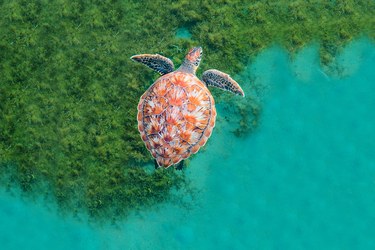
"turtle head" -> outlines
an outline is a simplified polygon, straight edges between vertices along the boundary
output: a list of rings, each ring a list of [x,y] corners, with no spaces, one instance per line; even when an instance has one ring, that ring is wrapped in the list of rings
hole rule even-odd
[[[203,51],[201,47],[195,47],[191,49],[190,49],[188,53],[185,58],[185,59],[196,67],[198,67],[202,56]]]
[[[195,47],[191,49],[190,49],[187,55],[186,56],[184,61],[180,68],[185,71],[189,72],[190,73],[194,73],[195,75],[195,72],[197,69],[201,60],[202,55],[203,51],[201,47]]]

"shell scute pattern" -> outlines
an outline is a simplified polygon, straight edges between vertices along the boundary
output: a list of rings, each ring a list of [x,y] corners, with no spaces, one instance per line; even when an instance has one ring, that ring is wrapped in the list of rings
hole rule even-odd
[[[193,85],[186,88],[187,90],[189,103],[194,105],[197,106],[208,107],[211,105],[209,96],[205,95],[205,93],[201,91],[201,90],[200,86],[194,85]]]
[[[138,107],[138,127],[141,133],[142,140],[145,142],[146,146],[160,166],[168,167],[173,164],[175,164],[195,153],[205,144],[212,131],[215,124],[216,113],[212,96],[206,86],[194,75],[182,72],[173,72],[158,79],[146,92],[141,98]]]
[[[165,96],[168,91],[171,87],[171,83],[170,82],[167,78],[163,77],[164,78],[160,78],[157,82],[159,83],[152,86],[152,92],[157,96]],[[148,93],[146,92],[145,94],[147,95]]]
[[[159,96],[153,95],[155,96],[149,96],[145,98],[145,105],[143,109],[145,117],[146,116],[154,115],[158,115],[160,114],[166,109],[168,105],[168,101],[163,96]]]
[[[181,106],[187,102],[187,94],[185,93],[185,89],[182,87],[175,85],[174,87],[167,92],[166,97],[168,100],[170,105],[177,106]]]

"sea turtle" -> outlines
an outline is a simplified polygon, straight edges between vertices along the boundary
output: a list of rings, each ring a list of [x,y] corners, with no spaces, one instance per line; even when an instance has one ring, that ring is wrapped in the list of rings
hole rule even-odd
[[[194,47],[188,52],[182,65],[175,71],[172,60],[158,54],[143,54],[131,56],[131,59],[141,63],[163,75],[157,79],[141,97],[138,106],[138,129],[147,148],[155,159],[155,168],[162,167],[167,168],[174,164],[178,170],[183,168],[183,160],[195,153],[205,144],[210,136],[215,125],[216,111],[213,98],[207,86],[213,86],[243,96],[245,95],[238,83],[232,79],[229,75],[214,69],[205,71],[202,76],[202,80],[198,79],[195,74],[200,62],[202,55],[202,47]]]

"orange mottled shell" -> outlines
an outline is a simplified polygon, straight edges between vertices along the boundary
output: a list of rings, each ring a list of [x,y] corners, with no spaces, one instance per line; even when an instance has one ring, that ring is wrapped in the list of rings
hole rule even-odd
[[[138,106],[138,126],[142,139],[145,143],[147,148],[160,166],[167,167],[177,163],[195,153],[205,144],[210,136],[215,125],[216,111],[213,98],[206,86],[194,75],[182,72],[173,72],[159,78],[141,97]]]

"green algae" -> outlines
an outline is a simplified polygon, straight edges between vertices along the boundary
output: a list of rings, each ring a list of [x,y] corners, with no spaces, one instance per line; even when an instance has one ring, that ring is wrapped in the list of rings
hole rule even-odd
[[[62,211],[84,212],[96,218],[122,217],[132,211],[151,206],[169,199],[173,189],[183,189],[188,185],[182,173],[173,170],[149,172],[144,166],[151,163],[151,158],[139,136],[135,117],[138,99],[157,76],[140,65],[132,63],[129,59],[131,55],[139,53],[158,53],[168,56],[178,65],[189,47],[199,45],[204,47],[204,57],[198,74],[209,68],[216,68],[233,75],[240,73],[252,58],[272,43],[279,43],[293,54],[307,44],[317,41],[320,45],[321,64],[329,64],[342,47],[354,38],[363,35],[375,38],[374,29],[375,3],[371,1],[238,1],[171,1],[167,4],[159,1],[60,1],[2,1],[0,12],[0,167],[1,185],[5,187],[19,187],[29,196],[44,194],[56,201]],[[261,110],[259,102],[251,97],[241,101],[217,90],[213,90],[216,101],[229,103],[234,112],[242,117],[233,130],[236,136],[242,136],[256,128]],[[175,36],[182,30],[192,36]],[[249,82],[241,82],[242,86],[249,88]]]

